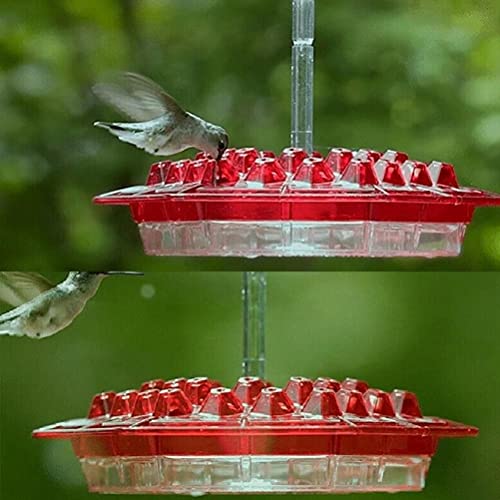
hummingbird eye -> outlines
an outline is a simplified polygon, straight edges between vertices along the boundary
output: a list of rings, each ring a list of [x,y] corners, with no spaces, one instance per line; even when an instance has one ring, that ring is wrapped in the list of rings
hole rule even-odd
[[[223,150],[226,149],[225,142],[221,140],[220,142],[219,140],[218,148],[219,150]]]

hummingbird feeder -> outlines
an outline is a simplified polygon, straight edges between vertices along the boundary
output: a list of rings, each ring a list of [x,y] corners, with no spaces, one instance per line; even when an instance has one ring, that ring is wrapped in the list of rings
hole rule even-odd
[[[90,491],[101,493],[162,494],[249,493],[341,493],[419,491],[423,489],[432,457],[441,438],[476,436],[477,428],[440,418],[423,416],[416,395],[400,389],[389,392],[369,387],[365,381],[348,378],[342,382],[329,378],[291,377],[283,389],[272,386],[265,378],[265,334],[264,323],[266,280],[264,273],[244,273],[243,299],[244,311],[243,348],[243,375],[232,388],[223,388],[220,383],[205,377],[150,380],[138,388],[117,393],[110,391],[95,395],[86,418],[66,421],[35,430],[34,437],[69,440],[81,465]]]
[[[452,165],[439,162],[425,163],[409,160],[406,154],[394,151],[380,152],[360,150],[333,149],[325,159],[316,153],[309,155],[304,149],[288,148],[277,157],[272,152],[260,152],[252,148],[228,150],[219,162],[200,154],[195,161],[162,162],[152,165],[146,186],[123,189],[95,197],[96,204],[128,205],[139,228],[145,251],[148,255],[221,256],[259,257],[264,256],[441,257],[459,255],[466,229],[477,206],[500,205],[500,196],[475,189],[460,187]]]
[[[202,153],[192,160],[158,162],[152,165],[145,185],[125,188],[94,197],[94,203],[106,205],[128,205],[139,229],[146,254],[160,256],[229,256],[252,257],[264,256],[439,257],[459,255],[467,227],[477,206],[500,206],[500,195],[460,186],[452,164],[435,161],[426,163],[409,158],[405,153],[391,150],[384,152],[363,149],[354,151],[333,147],[326,157],[313,151],[313,118],[314,0],[293,0],[292,97],[292,118],[291,147],[278,154],[253,148],[229,149],[218,162]]]
[[[117,393],[104,391],[93,398],[87,418],[66,421],[36,430],[34,437],[70,440],[81,464],[90,492],[147,494],[172,493],[197,495],[207,493],[340,493],[419,491],[423,489],[428,468],[441,438],[475,436],[477,428],[439,418],[422,416],[416,395],[403,390],[395,390],[390,393],[368,387],[365,382],[348,378],[341,383],[328,377],[314,380],[292,376],[284,389],[278,388],[257,377],[241,377],[231,390],[203,376],[190,379],[154,380],[143,384],[140,388]]]

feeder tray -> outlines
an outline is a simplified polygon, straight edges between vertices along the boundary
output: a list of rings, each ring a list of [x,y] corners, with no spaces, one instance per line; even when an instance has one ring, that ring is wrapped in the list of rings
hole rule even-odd
[[[332,149],[325,159],[319,153],[307,154],[303,149],[287,148],[277,158],[273,152],[260,152],[252,148],[228,149],[219,162],[201,153],[193,160],[159,162],[152,165],[146,185],[126,188],[98,196],[93,200],[99,204],[130,206],[133,218],[138,225],[146,253],[150,255],[219,256],[239,256],[250,257],[267,256],[438,257],[459,255],[466,229],[477,206],[500,205],[500,195],[459,186],[453,165],[436,161],[429,164],[410,160],[405,153],[388,151],[383,154],[369,150]]]
[[[187,379],[159,380],[144,383],[140,389],[117,393],[107,392],[94,396],[87,419],[72,420],[35,430],[34,437],[71,440],[74,451],[81,463],[90,491],[104,493],[329,493],[418,491],[423,489],[428,468],[440,438],[477,435],[477,428],[434,417],[422,417],[415,394],[401,390],[390,393],[368,387],[367,383],[348,378],[341,383],[329,378],[320,378],[314,381],[301,377],[291,377],[285,389],[276,388],[256,377],[241,377],[232,391],[205,377]]]

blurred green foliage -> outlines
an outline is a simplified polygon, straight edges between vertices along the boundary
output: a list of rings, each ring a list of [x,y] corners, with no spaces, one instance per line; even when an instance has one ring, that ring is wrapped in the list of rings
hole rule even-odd
[[[500,273],[271,273],[268,278],[268,379],[281,386],[290,375],[346,377],[357,377],[383,389],[404,388],[416,392],[426,415],[437,415],[479,426],[481,433],[476,439],[443,440],[430,468],[427,486],[423,493],[397,495],[403,499],[444,500],[496,499],[500,490],[498,367],[500,356],[499,324]],[[107,279],[94,299],[68,329],[44,341],[0,336],[1,404],[0,499],[5,500],[87,500],[93,498],[87,491],[80,468],[68,442],[40,441],[29,438],[33,428],[86,414],[92,394],[108,389],[123,390],[136,387],[147,379],[207,375],[231,386],[239,375],[241,356],[241,334],[240,273],[190,273],[148,273],[143,277],[116,277]],[[352,499],[384,498],[380,495],[352,495]],[[62,279],[63,274],[51,273],[51,279]]]
[[[110,70],[125,69],[143,72],[161,83],[190,110],[227,127],[233,145],[280,150],[289,142],[290,58],[290,0],[258,0],[3,0],[0,21],[0,219],[1,223],[0,258],[3,268],[70,268],[229,269],[252,268],[285,269],[500,269],[500,221],[498,209],[480,209],[468,234],[462,258],[443,261],[374,261],[331,259],[298,259],[246,261],[235,259],[156,259],[143,256],[139,237],[126,209],[91,206],[91,196],[123,186],[143,183],[153,158],[91,126],[94,120],[117,118],[112,110],[99,106],[89,88]],[[471,1],[463,0],[377,0],[317,0],[317,20],[315,106],[315,142],[322,153],[331,145],[403,150],[422,160],[441,159],[455,163],[461,182],[500,192],[500,3],[496,0]]]

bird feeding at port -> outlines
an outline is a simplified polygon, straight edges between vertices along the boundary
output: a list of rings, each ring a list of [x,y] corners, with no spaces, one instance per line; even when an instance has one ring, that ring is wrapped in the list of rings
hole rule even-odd
[[[461,253],[466,230],[477,207],[500,205],[500,195],[459,184],[453,165],[445,161],[436,161],[413,158],[393,146],[384,152],[371,149],[334,147],[324,157],[313,149],[313,85],[315,0],[293,0],[292,58],[291,147],[276,153],[251,147],[202,152],[193,160],[161,161],[152,165],[145,184],[115,189],[95,197],[96,204],[128,206],[141,235],[145,254],[157,256],[319,257],[455,257]]]
[[[153,155],[164,156],[174,155],[190,148],[195,148],[219,159],[228,146],[229,138],[227,133],[223,128],[184,110],[163,88],[147,77],[131,72],[117,74],[114,81],[98,83],[93,87],[94,93],[103,101],[130,118],[133,122],[107,122],[97,121],[93,125],[105,129],[122,141],[133,145]]]

